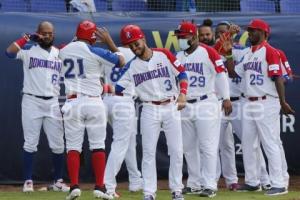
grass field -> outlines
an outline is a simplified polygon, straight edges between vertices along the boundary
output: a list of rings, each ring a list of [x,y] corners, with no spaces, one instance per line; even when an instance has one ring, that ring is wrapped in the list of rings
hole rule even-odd
[[[265,196],[262,192],[243,193],[239,192],[231,192],[226,190],[222,190],[218,192],[217,196],[212,199],[219,200],[274,200],[300,200],[300,191],[290,191],[287,195],[272,197]],[[29,194],[25,194],[21,192],[0,192],[0,200],[64,200],[67,193],[49,192],[36,192]],[[136,193],[131,193],[125,190],[120,190],[121,197],[120,200],[142,200],[142,192]],[[157,194],[156,200],[171,200],[170,194],[168,190],[160,190]],[[93,200],[92,191],[84,190],[79,200]],[[196,195],[186,195],[184,200],[192,200],[209,199],[207,198],[203,198]]]

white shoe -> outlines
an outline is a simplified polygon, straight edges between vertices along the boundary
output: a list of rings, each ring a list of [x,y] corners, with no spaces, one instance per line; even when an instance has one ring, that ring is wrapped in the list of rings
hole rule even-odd
[[[81,196],[81,190],[78,188],[73,189],[68,195],[67,194],[66,200],[74,200]]]
[[[67,186],[63,181],[63,179],[60,179],[56,181],[57,182],[53,184],[52,187],[53,191],[64,192],[69,192],[70,188],[70,187]]]
[[[26,180],[23,186],[23,192],[34,192],[33,183],[33,181],[31,180]]]
[[[112,199],[118,199],[122,196],[116,192],[111,193],[109,192],[106,193],[110,195],[114,198]]]
[[[94,197],[97,198],[101,198],[106,200],[110,200],[114,199],[113,194],[109,194],[100,190],[97,189],[96,188],[93,192]]]

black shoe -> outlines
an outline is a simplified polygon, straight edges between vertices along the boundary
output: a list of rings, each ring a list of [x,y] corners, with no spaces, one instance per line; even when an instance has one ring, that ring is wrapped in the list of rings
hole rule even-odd
[[[238,188],[237,189],[238,192],[254,192],[261,191],[261,189],[260,185],[255,186],[247,185],[249,184],[244,184],[242,185]]]
[[[202,190],[202,189],[193,188],[189,187],[185,187],[182,191],[182,194],[200,194]]]
[[[212,198],[216,196],[216,191],[209,189],[205,189],[203,190],[202,190],[199,196],[202,197],[207,197]]]
[[[267,191],[266,191],[265,195],[272,196],[274,196],[286,194],[288,193],[288,190],[287,189],[283,187],[284,188],[278,188],[272,187],[272,188]]]

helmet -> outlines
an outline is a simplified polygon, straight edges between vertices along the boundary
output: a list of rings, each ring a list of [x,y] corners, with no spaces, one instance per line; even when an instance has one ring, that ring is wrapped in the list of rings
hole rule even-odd
[[[96,38],[95,34],[96,28],[96,24],[90,21],[86,20],[84,20],[78,25],[76,33],[76,37],[79,39],[87,40],[88,41],[92,44],[96,42]]]
[[[120,38],[123,45],[126,45],[130,43],[138,40],[145,37],[144,33],[143,32],[140,28],[139,26],[133,25],[127,25],[123,27],[120,32]]]
[[[259,19],[253,19],[248,26],[248,28],[257,29],[261,30],[269,34],[271,30],[269,24],[263,20]]]
[[[193,35],[197,35],[197,29],[196,25],[190,22],[186,21],[183,22],[179,25],[178,29],[174,31],[176,36],[180,36]]]

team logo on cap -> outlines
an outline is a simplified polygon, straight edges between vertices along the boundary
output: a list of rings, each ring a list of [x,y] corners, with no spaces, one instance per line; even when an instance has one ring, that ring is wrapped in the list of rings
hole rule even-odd
[[[131,39],[132,37],[131,33],[130,32],[126,32],[126,37],[127,39]]]

